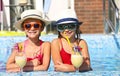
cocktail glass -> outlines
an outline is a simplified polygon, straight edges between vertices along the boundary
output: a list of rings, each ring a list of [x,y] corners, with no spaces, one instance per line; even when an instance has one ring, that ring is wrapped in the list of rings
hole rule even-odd
[[[71,61],[74,66],[77,70],[75,71],[78,71],[80,66],[81,66],[83,62],[83,58],[80,52],[76,49],[74,49],[74,52],[71,56]]]
[[[20,72],[22,76],[23,68],[26,64],[26,57],[24,52],[18,52],[16,56],[15,55],[15,60],[16,64],[20,67]]]

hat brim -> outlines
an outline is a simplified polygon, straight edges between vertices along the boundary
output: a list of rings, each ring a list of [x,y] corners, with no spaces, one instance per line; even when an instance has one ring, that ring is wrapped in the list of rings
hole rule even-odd
[[[74,23],[74,22],[64,22],[64,23],[60,23],[60,24],[68,24],[68,23]],[[79,26],[83,24],[83,22],[79,22],[77,23]],[[59,24],[56,24],[56,22],[53,22],[53,24],[55,26]],[[76,22],[75,22],[76,23]]]
[[[48,25],[52,22],[50,21],[48,21],[42,18],[34,16],[28,16],[30,17],[26,17],[20,20],[19,20],[14,24],[15,28],[20,29],[18,30],[23,31],[22,24],[25,20],[30,18],[35,19],[37,19],[44,22],[46,27]]]
[[[84,22],[77,22],[79,23],[73,22],[64,22],[66,23],[65,24],[70,23],[75,23],[79,25],[80,25]],[[65,23],[61,23],[62,24],[64,24]]]

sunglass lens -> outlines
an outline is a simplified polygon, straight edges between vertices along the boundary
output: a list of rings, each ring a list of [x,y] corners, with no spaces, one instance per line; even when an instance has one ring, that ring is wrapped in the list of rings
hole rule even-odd
[[[68,27],[68,29],[75,29],[76,27],[76,25],[74,24],[69,24]]]
[[[26,24],[25,27],[27,29],[31,28],[31,24]]]
[[[34,24],[34,28],[39,28],[39,24]]]
[[[64,25],[57,25],[58,32],[59,31],[65,30],[64,29]]]

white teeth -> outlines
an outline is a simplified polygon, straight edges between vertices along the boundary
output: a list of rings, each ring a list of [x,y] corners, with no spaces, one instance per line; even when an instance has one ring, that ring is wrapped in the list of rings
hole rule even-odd
[[[36,31],[29,31],[29,33],[36,33]]]
[[[37,32],[35,31],[29,31],[28,33],[32,35],[33,33],[33,35]]]

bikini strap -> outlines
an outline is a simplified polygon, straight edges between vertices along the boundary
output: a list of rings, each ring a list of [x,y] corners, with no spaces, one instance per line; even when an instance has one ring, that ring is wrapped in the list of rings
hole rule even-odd
[[[40,47],[43,42],[42,40],[38,40],[40,41]]]

